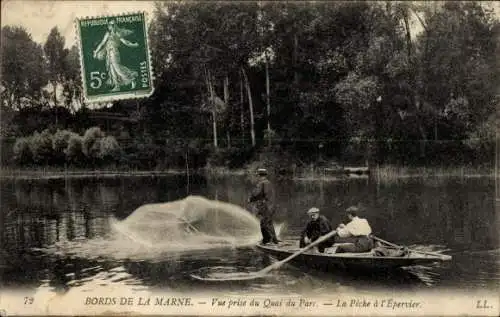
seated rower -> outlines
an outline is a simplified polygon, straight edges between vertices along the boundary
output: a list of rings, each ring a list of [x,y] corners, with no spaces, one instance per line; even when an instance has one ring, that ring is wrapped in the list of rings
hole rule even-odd
[[[315,207],[308,209],[307,213],[311,218],[307,224],[301,235],[300,242],[300,248],[303,248],[316,240],[320,237],[332,231],[332,226],[325,216],[319,214],[319,209]],[[317,246],[319,252],[323,253],[325,249],[332,246],[334,241],[333,238],[320,243]]]
[[[369,236],[372,232],[371,228],[367,220],[359,217],[357,215],[358,208],[354,206],[347,208],[347,215],[350,221],[347,225],[340,224],[337,229],[337,236],[341,238],[345,238],[350,242],[339,244],[336,250],[336,253],[356,253],[367,252],[373,249],[374,245],[373,240]]]

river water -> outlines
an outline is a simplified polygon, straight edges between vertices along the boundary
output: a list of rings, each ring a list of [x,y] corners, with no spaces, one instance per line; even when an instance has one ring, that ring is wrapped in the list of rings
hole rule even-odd
[[[369,220],[376,235],[389,241],[425,250],[442,252],[454,256],[450,263],[407,269],[390,276],[345,274],[341,272],[321,273],[303,270],[287,265],[271,273],[268,278],[240,283],[233,282],[214,285],[193,280],[190,274],[213,268],[256,271],[276,261],[252,247],[258,237],[258,227],[252,224],[252,238],[239,244],[214,243],[196,247],[205,241],[173,241],[171,236],[162,240],[161,221],[152,216],[141,235],[145,237],[152,236],[150,248],[133,244],[129,239],[110,237],[113,229],[142,205],[175,201],[193,195],[231,203],[251,210],[245,201],[253,183],[244,176],[210,180],[200,176],[190,177],[189,184],[184,176],[164,177],[131,177],[111,179],[36,180],[1,180],[1,258],[0,281],[4,289],[42,289],[46,292],[63,293],[75,288],[89,292],[113,286],[134,290],[189,292],[203,290],[222,290],[227,293],[251,292],[289,294],[323,294],[327,291],[400,290],[441,289],[445,290],[462,289],[498,291],[500,282],[500,246],[494,196],[494,178],[438,178],[430,179],[408,178],[385,183],[378,183],[368,179],[351,179],[328,181],[275,180],[277,200],[276,222],[282,239],[296,239],[307,220],[306,210],[315,205],[335,225],[345,221],[343,210],[351,205],[360,203],[367,208],[363,216]]]

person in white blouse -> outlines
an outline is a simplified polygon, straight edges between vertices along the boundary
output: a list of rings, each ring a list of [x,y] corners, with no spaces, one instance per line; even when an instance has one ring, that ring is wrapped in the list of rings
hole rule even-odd
[[[358,217],[357,213],[359,209],[354,206],[347,208],[347,215],[350,221],[347,225],[341,224],[336,228],[338,238],[344,238],[350,242],[339,244],[335,252],[338,253],[345,253],[350,252],[357,253],[370,251],[374,247],[374,243],[370,235],[372,230],[367,220],[363,218]]]

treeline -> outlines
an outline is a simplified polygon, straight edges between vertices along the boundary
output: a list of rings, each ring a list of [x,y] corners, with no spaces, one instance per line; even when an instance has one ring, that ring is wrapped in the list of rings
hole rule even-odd
[[[82,136],[74,132],[67,130],[57,130],[54,134],[47,129],[40,133],[36,132],[32,135],[25,137],[18,138],[15,143],[13,149],[14,155],[13,159],[18,163],[25,166],[41,165],[64,166],[73,166],[77,167],[107,165],[118,163],[122,157],[122,151],[115,137],[106,135],[99,127],[91,127]]]
[[[232,167],[241,166],[244,162],[248,161],[248,157],[238,160],[238,154],[226,150],[215,153],[210,153],[210,147],[193,144],[185,148],[177,148],[173,150],[167,147],[151,146],[151,137],[147,135],[135,138],[117,138],[112,135],[108,135],[98,127],[91,127],[81,135],[70,130],[55,130],[47,129],[40,132],[36,131],[32,134],[25,137],[18,137],[9,145],[13,148],[9,155],[9,162],[21,167],[35,168],[41,166],[76,168],[148,169],[170,169],[192,164],[190,168],[197,168],[206,166],[208,164],[219,165],[213,162],[224,162],[226,166]]]
[[[307,163],[333,159],[345,162],[363,162],[419,165],[486,163],[492,162],[497,122],[495,108],[498,103],[499,71],[499,22],[485,2],[248,2],[244,3],[210,2],[158,2],[149,30],[156,84],[155,93],[148,100],[115,102],[107,111],[115,111],[135,119],[134,124],[122,124],[119,120],[106,127],[106,133],[117,136],[126,129],[130,138],[117,140],[122,148],[133,142],[143,164],[198,167],[206,164],[236,167],[258,158],[257,154],[264,151],[280,157],[280,162]],[[2,113],[8,112],[10,121],[2,121],[2,136],[15,138],[48,128],[68,129],[68,121],[61,120],[61,112],[76,116],[87,107],[81,98],[77,48],[65,49],[64,39],[54,27],[43,46],[33,42],[24,29],[6,25],[2,30]],[[51,117],[29,131],[20,124],[22,108],[51,109]],[[97,123],[89,119],[87,128]]]

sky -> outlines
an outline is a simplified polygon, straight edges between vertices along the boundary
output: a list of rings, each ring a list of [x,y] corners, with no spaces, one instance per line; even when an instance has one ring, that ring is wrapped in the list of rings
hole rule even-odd
[[[1,25],[20,25],[25,27],[35,41],[39,43],[44,43],[52,27],[56,26],[66,39],[66,47],[70,47],[74,44],[76,44],[74,22],[76,17],[94,16],[114,14],[121,14],[131,12],[146,11],[150,18],[154,11],[154,1],[112,1],[108,0],[102,1],[86,1],[64,0],[51,1],[33,0],[1,0]],[[497,16],[500,17],[500,2],[488,2],[489,5],[494,8]],[[421,32],[421,27],[415,18],[412,24],[414,34]]]
[[[1,0],[1,25],[19,25],[25,27],[32,36],[33,40],[39,43],[44,43],[51,29],[56,25],[66,40],[66,47],[70,47],[76,43],[76,34],[74,25],[75,19],[79,17],[94,16],[116,14],[121,14],[129,12],[146,11],[150,18],[154,11],[154,1],[70,1],[10,0]]]

